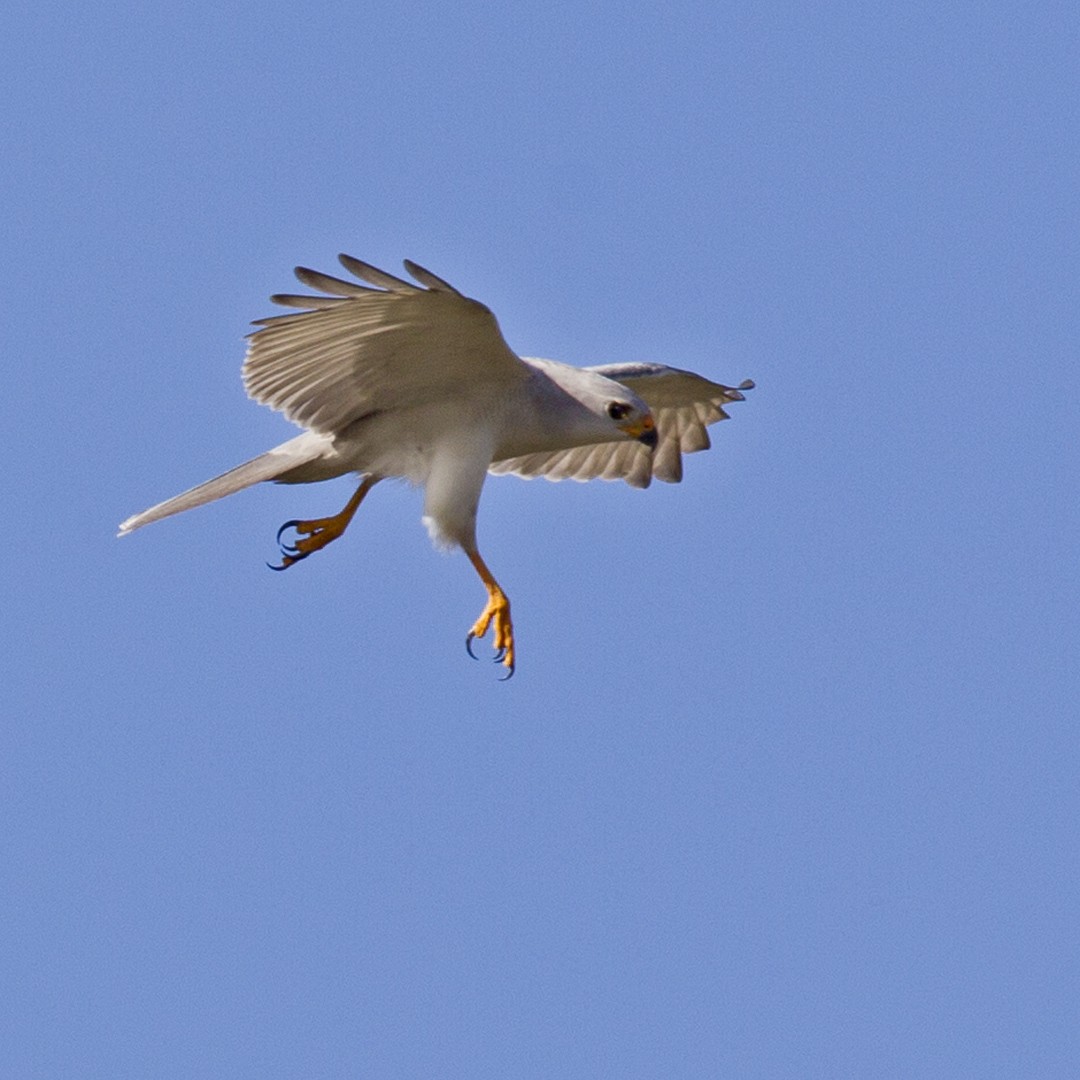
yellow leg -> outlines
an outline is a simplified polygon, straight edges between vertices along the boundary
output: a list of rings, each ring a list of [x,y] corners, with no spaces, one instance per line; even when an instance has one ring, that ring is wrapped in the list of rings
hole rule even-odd
[[[343,509],[334,516],[319,519],[287,521],[278,531],[277,538],[282,554],[282,564],[271,568],[277,570],[284,570],[324,547],[343,534],[364,498],[377,481],[377,477],[366,477]],[[294,544],[284,544],[281,539],[282,533],[293,528],[300,536]]]
[[[515,653],[509,600],[478,553],[474,551],[466,553],[488,591],[488,601],[482,613],[467,636],[466,645],[470,655],[474,655],[471,648],[472,640],[484,637],[489,627],[493,623],[493,646],[495,650],[495,660],[502,663],[507,669],[506,680],[513,675],[515,668]]]

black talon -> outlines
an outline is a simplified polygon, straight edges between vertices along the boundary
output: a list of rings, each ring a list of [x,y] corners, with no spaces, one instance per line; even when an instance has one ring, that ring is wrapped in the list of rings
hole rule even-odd
[[[475,660],[479,659],[472,649],[472,642],[476,639],[476,635],[471,632],[466,636],[466,649],[469,656]],[[506,647],[500,647],[495,653],[493,660],[497,663],[504,662],[507,651]],[[515,671],[515,666],[511,664],[506,675],[497,681],[506,681],[514,675]]]
[[[286,522],[278,529],[276,536],[276,541],[280,546],[284,547],[281,542],[281,536],[288,528],[298,528],[300,521],[295,519]]]
[[[294,549],[288,551],[283,548],[282,553],[285,560],[281,565],[266,564],[269,568],[275,571],[282,571],[287,569],[298,562],[307,558],[312,552],[300,553]]]

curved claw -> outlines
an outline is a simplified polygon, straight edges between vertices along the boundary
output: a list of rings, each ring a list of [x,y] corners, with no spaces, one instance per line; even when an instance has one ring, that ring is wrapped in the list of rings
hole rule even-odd
[[[469,656],[476,661],[480,658],[473,652],[472,645],[473,641],[477,639],[477,635],[473,632],[469,632],[466,638],[466,650]],[[505,661],[507,651],[506,647],[499,647],[492,658],[495,663],[501,663]],[[507,674],[497,681],[506,681],[514,675],[516,668],[515,664],[511,664],[508,669]],[[271,567],[274,569],[284,569],[284,567]]]
[[[276,571],[283,571],[298,562],[308,557],[312,552],[304,552],[297,546],[282,541],[282,536],[285,531],[291,528],[299,530],[302,523],[296,519],[285,522],[276,533],[276,540],[283,558],[282,564],[276,565],[267,563],[268,567]]]
[[[278,530],[276,536],[276,542],[283,547],[288,546],[282,544],[281,539],[282,534],[289,528],[297,528],[300,524],[299,520],[294,519],[285,522]]]
[[[283,564],[277,565],[266,563],[269,568],[276,571],[282,571],[286,569],[309,556],[310,552],[306,553],[297,552],[295,548],[291,551],[287,551],[283,548],[282,552],[283,558]]]

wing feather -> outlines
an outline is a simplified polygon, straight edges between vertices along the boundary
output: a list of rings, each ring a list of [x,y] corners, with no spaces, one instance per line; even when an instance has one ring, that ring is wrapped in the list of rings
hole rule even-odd
[[[507,346],[492,312],[413,263],[406,267],[426,288],[413,285],[344,254],[341,265],[368,285],[361,285],[301,267],[295,273],[304,284],[330,295],[305,297],[288,293],[270,298],[283,306],[307,309],[259,320],[250,338],[243,370],[245,388],[253,399],[283,413],[290,420],[313,431],[333,434],[361,415],[451,398],[490,393],[493,387],[526,379],[530,371]]]
[[[366,294],[376,290],[317,271],[304,267],[297,266],[294,270],[294,274],[301,283],[309,287],[337,297],[348,297]]]
[[[329,296],[321,297],[290,294],[275,294],[270,297],[272,302],[282,306],[306,309],[319,309],[333,307],[345,302],[346,297],[336,296]],[[266,319],[258,320],[259,325],[278,319],[290,317],[284,314],[283,316],[272,316]]]
[[[647,487],[653,477],[668,483],[679,483],[683,477],[682,454],[707,450],[711,445],[706,426],[730,417],[722,406],[745,398],[742,392],[754,386],[749,379],[736,388],[714,383],[696,374],[660,364],[600,365],[589,369],[621,384],[642,398],[652,410],[658,431],[658,444],[653,452],[634,441],[616,441],[511,458],[493,463],[490,472],[499,474],[512,473],[528,478],[540,476],[550,480],[624,480],[634,487]]]
[[[361,280],[378,287],[392,292],[413,292],[418,291],[415,285],[379,269],[367,263],[343,253],[338,256],[340,264]]]
[[[428,288],[437,291],[446,291],[457,295],[461,295],[454,287],[425,268],[406,258],[404,265],[409,274]]]

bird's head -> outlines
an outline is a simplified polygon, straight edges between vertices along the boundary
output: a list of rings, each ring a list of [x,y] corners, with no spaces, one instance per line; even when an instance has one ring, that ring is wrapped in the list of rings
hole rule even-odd
[[[615,427],[618,437],[625,437],[639,441],[652,449],[657,445],[658,435],[652,411],[646,402],[626,386],[597,372],[584,369],[575,369],[575,377],[578,381],[577,391],[583,404],[608,428]]]
[[[574,383],[574,392],[594,416],[607,428],[615,427],[618,436],[634,439],[643,443],[651,449],[656,447],[658,440],[656,425],[651,409],[645,401],[626,386],[597,372],[586,369],[569,369]]]
[[[525,364],[539,371],[544,377],[540,385],[544,393],[550,396],[554,390],[562,394],[558,401],[549,401],[545,408],[545,427],[550,432],[553,418],[561,419],[564,429],[559,433],[564,445],[585,445],[629,438],[639,441],[651,449],[657,447],[658,437],[654,416],[647,403],[625,385],[588,368],[577,368],[556,361],[523,357]]]
[[[646,404],[634,395],[610,399],[604,404],[604,413],[624,435],[643,443],[651,449],[656,448],[658,437],[655,422],[651,412]]]

